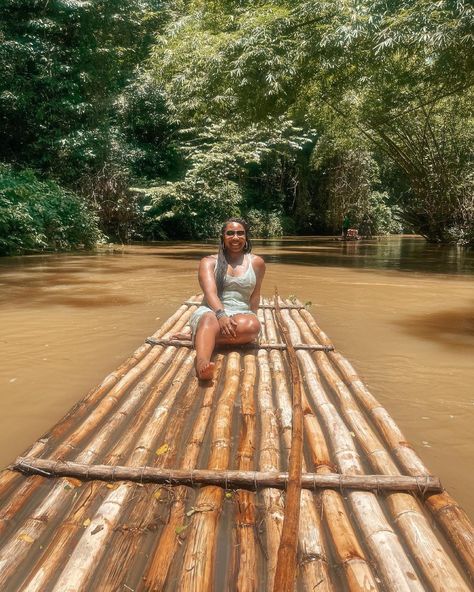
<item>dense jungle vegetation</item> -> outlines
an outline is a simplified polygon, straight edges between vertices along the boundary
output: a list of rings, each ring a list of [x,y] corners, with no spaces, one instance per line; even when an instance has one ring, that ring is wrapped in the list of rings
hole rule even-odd
[[[31,249],[88,247],[105,237],[118,241],[210,237],[224,217],[241,214],[251,221],[256,235],[339,233],[345,216],[366,236],[404,230],[417,232],[433,242],[474,243],[473,90],[474,7],[466,0],[278,0],[262,2],[251,0],[4,0],[0,26],[0,58],[3,68],[0,90],[0,254],[9,254]]]

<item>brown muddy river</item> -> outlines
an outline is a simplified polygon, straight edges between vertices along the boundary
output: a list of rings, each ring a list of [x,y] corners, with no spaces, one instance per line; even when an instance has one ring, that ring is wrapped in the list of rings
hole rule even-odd
[[[263,294],[270,297],[276,285],[283,296],[294,294],[304,302],[312,301],[310,309],[338,349],[351,360],[373,393],[391,413],[426,464],[473,517],[474,513],[474,353],[474,317],[473,298],[474,253],[460,249],[427,245],[421,238],[398,237],[353,243],[342,243],[325,239],[303,238],[256,242],[254,251],[267,259],[267,272]],[[141,344],[188,296],[199,291],[196,276],[197,262],[202,255],[216,251],[212,244],[182,243],[119,247],[94,254],[39,255],[0,259],[0,376],[2,411],[0,418],[0,465],[4,467],[56,422],[76,402]]]

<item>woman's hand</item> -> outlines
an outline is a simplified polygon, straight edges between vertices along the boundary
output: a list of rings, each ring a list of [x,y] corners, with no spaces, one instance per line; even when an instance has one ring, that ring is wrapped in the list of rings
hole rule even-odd
[[[237,326],[237,322],[233,318],[226,315],[224,315],[218,319],[218,321],[220,328],[221,335],[226,336],[236,337],[236,333],[235,328]]]

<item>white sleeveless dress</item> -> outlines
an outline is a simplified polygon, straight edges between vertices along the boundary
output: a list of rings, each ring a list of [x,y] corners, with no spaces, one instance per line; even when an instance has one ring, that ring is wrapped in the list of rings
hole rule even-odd
[[[256,284],[256,277],[252,262],[252,257],[249,253],[245,255],[248,261],[247,269],[243,275],[235,277],[226,274],[224,281],[224,288],[220,299],[227,315],[232,316],[236,314],[251,314],[255,316],[254,312],[250,310],[249,302]],[[192,315],[189,322],[192,333],[194,339],[201,317],[207,312],[213,312],[204,299],[202,303]]]

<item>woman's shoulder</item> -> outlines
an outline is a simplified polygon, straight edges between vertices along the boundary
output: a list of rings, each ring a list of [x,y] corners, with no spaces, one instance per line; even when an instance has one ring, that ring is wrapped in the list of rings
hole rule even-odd
[[[265,268],[265,263],[262,257],[261,257],[257,255],[251,254],[251,259],[253,267],[260,270],[264,270]]]
[[[218,256],[216,255],[210,255],[203,257],[200,262],[200,265],[206,267],[214,267],[217,261]]]

